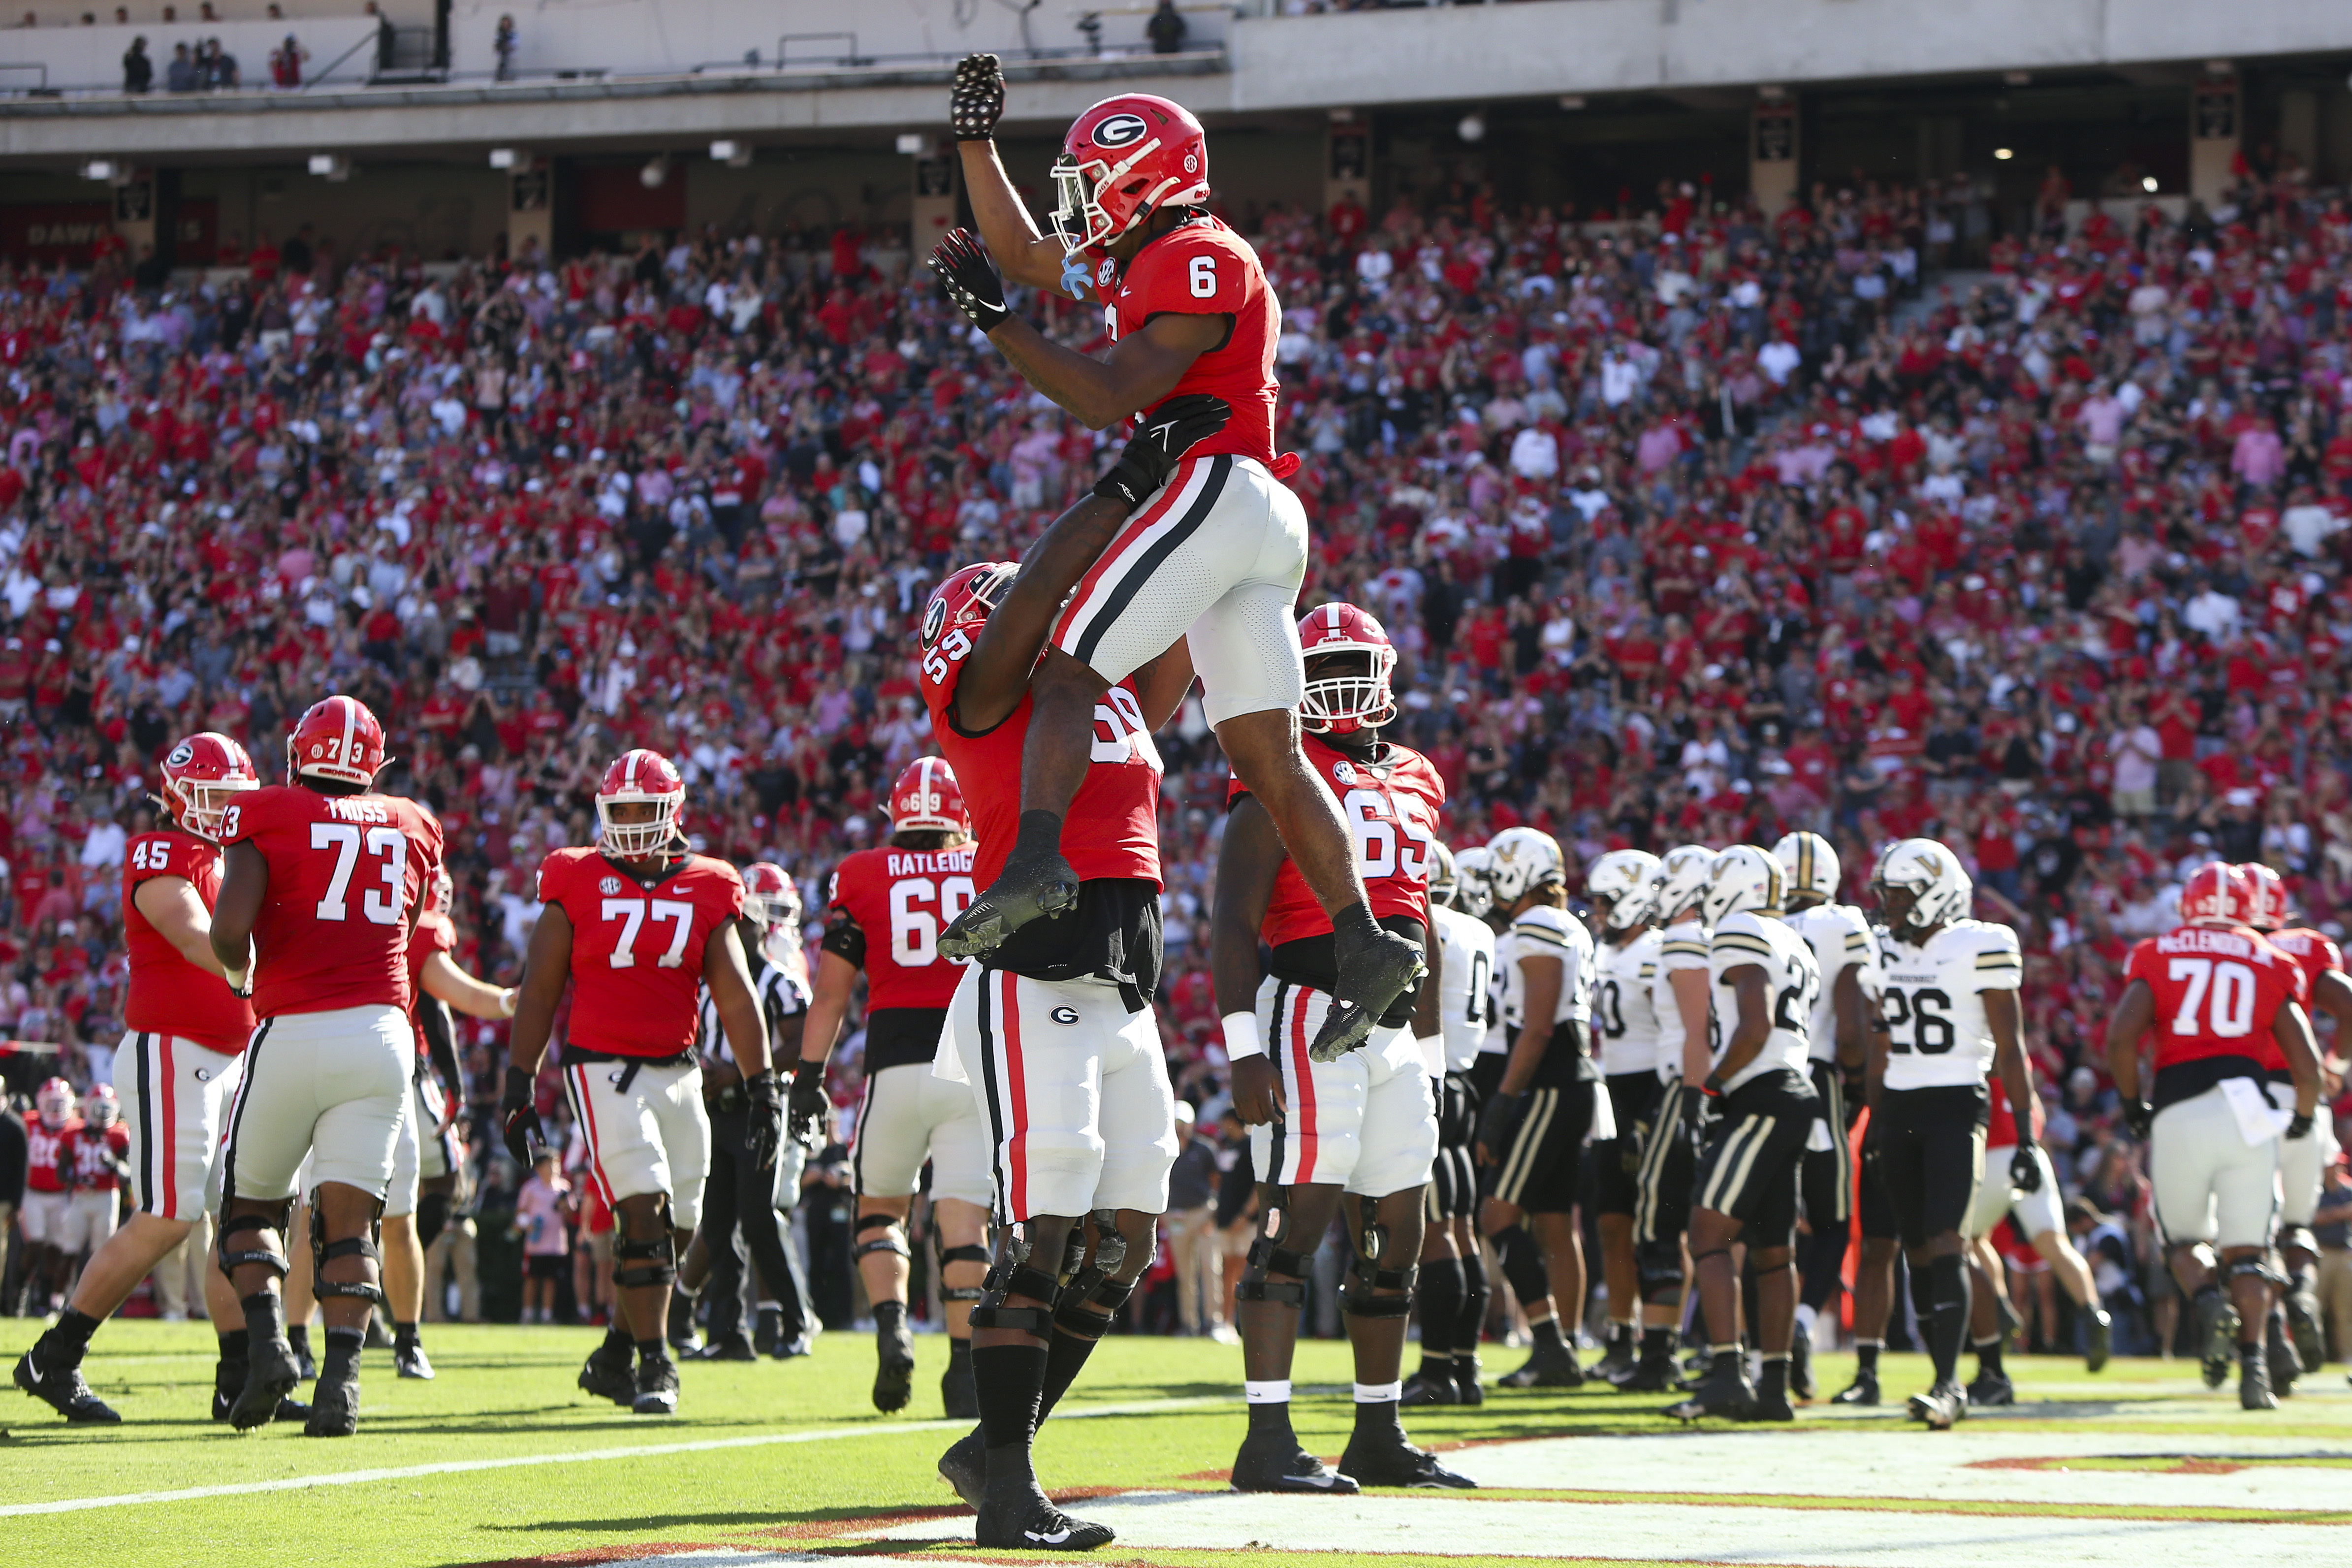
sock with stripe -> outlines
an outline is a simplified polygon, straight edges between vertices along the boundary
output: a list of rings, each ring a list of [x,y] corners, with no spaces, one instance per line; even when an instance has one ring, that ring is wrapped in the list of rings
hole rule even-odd
[[[1874,1340],[1857,1340],[1854,1349],[1857,1360],[1857,1373],[1874,1374],[1877,1372],[1880,1354],[1883,1348],[1883,1341]]]
[[[1567,1348],[1561,1327],[1556,1317],[1530,1321],[1530,1332],[1538,1348],[1549,1347],[1565,1351]]]
[[[1979,1375],[2003,1376],[2003,1337],[1998,1334],[1989,1339],[1971,1342],[1978,1358]]]
[[[1399,1415],[1402,1387],[1398,1383],[1372,1386],[1357,1382],[1352,1388],[1355,1413],[1354,1430],[1359,1435],[1403,1435]]]
[[[1290,1418],[1291,1384],[1288,1379],[1244,1381],[1249,1436],[1278,1437],[1296,1443]]]

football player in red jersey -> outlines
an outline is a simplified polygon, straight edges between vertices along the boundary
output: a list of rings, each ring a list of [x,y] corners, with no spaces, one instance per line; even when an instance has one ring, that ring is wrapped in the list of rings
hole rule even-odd
[[[204,731],[181,742],[164,757],[157,802],[163,825],[129,840],[124,857],[122,915],[131,973],[124,1037],[117,1049],[115,1071],[135,1209],[126,1224],[93,1254],[58,1321],[17,1365],[16,1381],[79,1423],[119,1418],[89,1394],[78,1371],[90,1336],[218,1200],[225,1122],[254,1021],[249,1004],[231,992],[209,942],[211,912],[223,876],[217,839],[224,807],[260,785],[257,773],[242,746],[226,735]],[[247,1380],[247,1337],[240,1307],[225,1274],[206,1271],[206,1307],[221,1340],[211,1414],[222,1420]],[[278,1414],[305,1419],[308,1409],[288,1401]]]
[[[998,160],[992,137],[1005,95],[997,58],[976,54],[958,66],[950,106],[967,184],[988,254],[963,230],[950,235],[930,259],[950,297],[1033,386],[1094,429],[1135,416],[1146,439],[1171,422],[1171,398],[1215,395],[1234,409],[1226,426],[1198,440],[1133,518],[1057,524],[1076,534],[1072,574],[1036,584],[1068,597],[1030,683],[1035,714],[1023,754],[1020,832],[1012,857],[941,941],[950,957],[984,957],[1029,921],[1072,907],[1079,878],[1059,847],[1063,819],[1087,773],[1092,715],[1108,691],[1182,639],[1204,687],[1203,710],[1238,775],[1259,802],[1336,931],[1335,994],[1311,1049],[1324,1062],[1356,1045],[1422,972],[1420,949],[1378,925],[1355,866],[1349,828],[1301,753],[1296,713],[1304,675],[1292,615],[1304,574],[1308,535],[1303,508],[1281,481],[1297,464],[1273,452],[1279,307],[1248,244],[1208,213],[1207,147],[1200,122],[1179,104],[1152,95],[1127,94],[1093,105],[1072,124],[1053,174],[1060,198],[1051,239],[1041,236]],[[1017,281],[1101,300],[1114,345],[1100,361],[1058,344],[1007,310],[990,254]]]
[[[26,1196],[18,1219],[26,1240],[25,1268],[29,1297],[27,1315],[45,1316],[66,1288],[73,1259],[61,1247],[70,1220],[69,1138],[82,1125],[75,1111],[79,1100],[67,1079],[54,1077],[42,1082],[35,1094],[36,1116],[27,1121],[27,1170]]]
[[[349,1436],[357,1429],[359,1354],[373,1305],[383,1305],[376,1231],[390,1185],[414,1059],[407,946],[443,849],[440,825],[419,805],[373,791],[386,759],[380,723],[362,703],[339,694],[311,706],[287,740],[288,784],[248,792],[225,806],[219,836],[227,858],[208,939],[233,991],[250,992],[257,1020],[229,1120],[219,1235],[221,1262],[239,1294],[247,1324],[249,1373],[229,1416],[240,1430],[273,1420],[300,1370],[286,1331],[284,1236],[306,1156],[317,1184],[310,1196],[314,1291],[323,1310],[328,1346],[304,1431],[312,1436]]]
[[[964,966],[938,953],[938,932],[973,896],[971,819],[955,773],[944,760],[927,756],[907,765],[890,790],[890,843],[846,856],[832,874],[827,923],[793,1092],[793,1121],[803,1127],[824,1114],[824,1068],[861,971],[866,975],[865,1088],[850,1150],[857,1207],[855,1257],[876,1316],[878,1367],[872,1395],[877,1409],[894,1413],[908,1403],[915,1361],[913,1339],[906,1325],[910,1251],[904,1226],[927,1159],[931,1166],[931,1228],[939,1246],[950,1358],[940,1383],[947,1415],[967,1420],[979,1415],[972,1382],[969,1315],[987,1266],[987,1207],[992,1196],[992,1160],[977,1104],[970,1089],[931,1073],[949,1005],[964,975]]]
[[[2318,1243],[2312,1229],[2328,1166],[2338,1152],[2331,1116],[2318,1116],[2312,1139],[2284,1142],[2280,1153],[2281,1204],[2277,1241],[2288,1279],[2283,1300],[2284,1333],[2294,1343],[2301,1371],[2315,1371],[2325,1362],[2325,1342],[2316,1292]],[[2352,980],[2347,980],[2339,946],[2324,933],[2307,927],[2287,927],[2291,909],[2284,881],[2269,866],[2252,862],[2238,868],[2249,879],[2252,901],[2248,924],[2296,963],[2307,983],[2306,1005],[2314,1015],[2324,1012],[2333,1020],[2337,1051],[2352,1041]],[[2275,1109],[2290,1110],[2294,1093],[2291,1074],[2273,1042],[2266,1042],[2263,1062],[2266,1092]],[[2346,1066],[2340,1056],[2322,1058],[2322,1100],[2331,1101],[2342,1082]],[[2274,1370],[2284,1372],[2285,1358],[2273,1349]]]
[[[536,1081],[566,982],[575,987],[562,1058],[565,1088],[589,1151],[591,1178],[616,1216],[614,1322],[579,1375],[580,1387],[645,1415],[675,1414],[680,1384],[664,1337],[678,1253],[689,1244],[700,1215],[711,1142],[697,1050],[698,983],[709,986],[745,1086],[747,1159],[759,1170],[773,1166],[782,1132],[782,1094],[770,1063],[768,1037],[736,925],[745,900],[741,878],[727,862],[687,852],[679,829],[686,790],[680,773],[661,755],[640,748],[625,753],[607,768],[595,798],[602,834],[595,847],[553,850],[538,870],[538,897],[544,908],[525,957],[501,1104],[506,1142],[520,1165],[530,1165],[532,1142],[545,1142],[535,1106]]]
[[[435,1374],[422,1347],[419,1325],[425,1290],[425,1252],[446,1224],[461,1163],[454,1123],[465,1093],[449,1008],[486,1020],[510,1017],[515,1010],[515,989],[489,984],[465,972],[449,957],[457,941],[451,916],[455,885],[446,870],[438,871],[428,887],[426,906],[418,917],[406,954],[411,984],[410,1018],[418,1046],[409,1095],[406,1099],[383,1226],[383,1286],[394,1327],[394,1370],[404,1379],[430,1380]]]
[[[1328,1064],[1310,1060],[1307,1048],[1332,994],[1333,926],[1283,848],[1270,816],[1237,777],[1229,785],[1229,811],[1217,868],[1212,957],[1237,1113],[1251,1129],[1253,1165],[1262,1183],[1260,1228],[1236,1295],[1250,1423],[1231,1473],[1236,1489],[1352,1494],[1362,1485],[1465,1488],[1474,1484],[1410,1443],[1399,1419],[1402,1353],[1423,1234],[1423,1195],[1438,1145],[1437,1109],[1413,1028],[1414,996],[1392,1003],[1364,1047]],[[1380,738],[1398,711],[1390,681],[1397,655],[1377,619],[1353,605],[1333,603],[1311,610],[1297,626],[1307,661],[1302,721],[1309,765],[1356,828],[1358,864],[1377,919],[1419,946],[1429,940],[1428,877],[1446,790],[1433,766],[1418,752]],[[1291,1367],[1311,1257],[1344,1201],[1356,1256],[1341,1297],[1355,1359],[1355,1428],[1336,1474],[1299,1445],[1290,1423]],[[1427,1032],[1436,1033],[1434,974],[1422,984],[1432,1005]],[[1271,972],[1260,973],[1260,939],[1272,950]]]
[[[84,1102],[82,1126],[68,1140],[67,1174],[71,1187],[66,1235],[59,1247],[72,1263],[80,1264],[84,1254],[104,1246],[117,1233],[121,1186],[128,1173],[129,1136],[121,1121],[120,1103],[110,1084],[95,1084]]]
[[[2236,1342],[2243,1408],[2275,1408],[2263,1341],[2273,1279],[2263,1261],[2275,1208],[2281,1132],[2263,1088],[2263,1039],[2274,1039],[2294,1083],[2294,1103],[2283,1133],[2288,1142],[2312,1138],[2320,1078],[2315,1046],[2300,999],[2308,988],[2296,963],[2248,928],[2252,889],[2235,866],[2212,861],[2190,874],[2181,895],[2182,926],[2134,945],[2126,964],[2127,985],[2106,1032],[2107,1060],[2133,1132],[2147,1142],[2155,1207],[2174,1279],[2195,1306],[2204,1382],[2218,1389],[2227,1378],[2232,1341]],[[2153,1033],[2155,1069],[2152,1102],[2142,1083],[2141,1044]]]

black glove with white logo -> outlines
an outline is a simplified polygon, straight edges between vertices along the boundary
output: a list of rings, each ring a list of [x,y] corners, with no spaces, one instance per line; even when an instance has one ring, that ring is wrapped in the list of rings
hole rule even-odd
[[[1135,433],[1111,468],[1094,485],[1094,495],[1122,502],[1132,511],[1162,487],[1191,446],[1222,430],[1231,418],[1231,405],[1205,393],[1171,397],[1139,416]]]
[[[831,1104],[824,1089],[824,1068],[822,1064],[802,1061],[793,1074],[787,1104],[787,1133],[813,1153],[824,1148],[825,1138],[825,1125]]]
[[[511,1063],[506,1068],[500,1107],[504,1143],[516,1163],[527,1172],[533,1163],[532,1143],[544,1146],[548,1140],[535,1107],[535,1074]]]
[[[783,1086],[772,1068],[744,1079],[747,1104],[745,1132],[745,1155],[756,1170],[772,1169],[780,1153],[784,1127]]]
[[[960,141],[990,141],[1005,105],[1006,84],[999,57],[990,52],[966,56],[955,68],[950,95],[950,119],[953,134]]]
[[[2042,1184],[2041,1163],[2036,1158],[2036,1147],[2021,1138],[2013,1152],[2010,1166],[2010,1179],[2012,1189],[2018,1193],[2032,1194],[2040,1190]]]
[[[2136,1140],[2146,1142],[2150,1135],[2155,1110],[2147,1100],[2136,1099],[2124,1103],[2123,1112],[2126,1128]]]
[[[991,331],[1009,318],[1002,280],[975,235],[962,227],[952,230],[933,251],[927,261],[940,279],[946,297],[983,333]]]

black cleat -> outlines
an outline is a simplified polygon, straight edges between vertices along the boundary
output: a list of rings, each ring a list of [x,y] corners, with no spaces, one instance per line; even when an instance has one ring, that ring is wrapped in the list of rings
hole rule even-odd
[[[2236,1347],[2241,1321],[2239,1311],[2218,1289],[2200,1294],[2196,1302],[2197,1337],[2200,1351],[2200,1374],[2207,1388],[2217,1389],[2223,1387],[2236,1356]]]
[[[770,1352],[773,1359],[783,1360],[813,1355],[813,1340],[810,1334],[804,1332],[789,1339],[780,1340],[776,1348]]]
[[[394,1360],[396,1373],[399,1378],[411,1380],[432,1381],[436,1373],[419,1342],[395,1348]]]
[[[2085,1370],[2090,1373],[2101,1372],[2112,1357],[2112,1318],[2103,1308],[2092,1308],[2085,1315]]]
[[[1402,1406],[1454,1405],[1462,1403],[1458,1387],[1452,1374],[1433,1376],[1417,1373],[1403,1384],[1400,1401]]]
[[[280,1400],[274,1419],[280,1422],[307,1422],[310,1412],[310,1405],[289,1398]],[[216,1388],[214,1393],[211,1404],[211,1420],[225,1423],[230,1419],[235,1401],[234,1394]],[[244,1375],[240,1365],[237,1386],[241,1387]]]
[[[901,1321],[895,1324],[877,1324],[877,1370],[871,1394],[874,1406],[882,1413],[894,1413],[906,1407],[910,1399],[912,1376],[917,1363],[912,1334]]]
[[[1538,1340],[1528,1360],[1522,1367],[1498,1380],[1500,1386],[1515,1389],[1536,1387],[1579,1388],[1586,1382],[1586,1374],[1571,1349],[1558,1342]]]
[[[1231,1486],[1235,1491],[1351,1495],[1360,1490],[1359,1483],[1348,1475],[1332,1470],[1318,1458],[1305,1452],[1288,1433],[1246,1436],[1231,1471]]]
[[[976,1510],[974,1529],[975,1544],[983,1548],[1072,1552],[1088,1551],[1114,1541],[1115,1533],[1108,1525],[1075,1519],[1062,1512],[1046,1499],[1032,1478],[1009,1479],[986,1489]]]
[[[1422,949],[1408,939],[1381,929],[1370,942],[1340,934],[1336,940],[1334,994],[1308,1054],[1312,1061],[1329,1064],[1363,1043],[1378,1020],[1405,990],[1418,982],[1427,968]]]
[[[633,1406],[635,1397],[635,1384],[628,1352],[608,1357],[602,1345],[586,1359],[577,1379],[577,1387],[595,1396],[625,1406]]]
[[[709,1340],[699,1351],[693,1352],[693,1359],[707,1361],[724,1361],[744,1363],[755,1362],[759,1355],[752,1343],[739,1333],[731,1333]]]
[[[1619,1386],[1622,1392],[1652,1394],[1674,1391],[1677,1383],[1675,1369],[1671,1354],[1654,1355],[1645,1353],[1639,1360],[1633,1370]]]
[[[1788,1378],[1790,1394],[1796,1400],[1809,1402],[1816,1397],[1817,1386],[1811,1362],[1811,1347],[1809,1331],[1802,1324],[1795,1325],[1790,1346]]]
[[[294,1350],[299,1382],[313,1382],[320,1373],[319,1363],[310,1350],[306,1345]]]
[[[2266,1326],[2266,1358],[2271,1388],[2280,1398],[2292,1395],[2294,1383],[2304,1373],[2304,1366],[2296,1348],[2288,1336],[2283,1316],[2273,1313]]]
[[[694,1299],[678,1293],[672,1293],[666,1319],[666,1337],[667,1344],[681,1357],[696,1356],[703,1347],[693,1321]]]
[[[2012,1406],[2016,1404],[2012,1381],[2001,1373],[1983,1371],[1967,1387],[1969,1404],[1972,1406],[1997,1407]]]
[[[1612,1340],[1601,1360],[1587,1371],[1587,1375],[1615,1387],[1622,1387],[1626,1379],[1631,1376],[1637,1363],[1636,1351],[1633,1342],[1628,1340]]]
[[[34,1349],[20,1356],[14,1369],[14,1382],[27,1394],[48,1404],[72,1425],[107,1425],[121,1423],[120,1415],[93,1394],[78,1367],[43,1366],[37,1359],[42,1348],[37,1342]]]
[[[941,1374],[940,1388],[945,1417],[951,1419],[977,1419],[980,1414],[973,1375],[968,1363],[960,1368],[952,1364]]]
[[[355,1435],[358,1424],[360,1392],[356,1369],[347,1381],[331,1383],[321,1378],[314,1389],[312,1402],[303,1430],[306,1436],[315,1437],[342,1437]]]
[[[289,1402],[286,1397],[304,1376],[290,1342],[279,1338],[262,1346],[260,1354],[248,1362],[246,1375],[227,1415],[236,1431],[251,1430],[280,1417]]]
[[[1844,1389],[1832,1397],[1832,1403],[1843,1405],[1876,1407],[1881,1404],[1881,1392],[1876,1373],[1873,1370],[1858,1370],[1853,1382]]]
[[[362,1347],[366,1350],[393,1350],[395,1345],[394,1338],[385,1327],[380,1316],[372,1315],[369,1321]]]
[[[1908,1402],[1910,1417],[1924,1422],[1929,1431],[1949,1430],[1967,1415],[1969,1394],[1957,1382],[1948,1380],[1936,1384],[1926,1394],[1912,1396]]]
[[[2315,1372],[2326,1363],[2325,1343],[2319,1304],[2308,1285],[2288,1290],[2284,1302],[2289,1333],[2304,1372]]]
[[[1785,1391],[1759,1389],[1749,1412],[1741,1419],[1756,1423],[1787,1423],[1794,1421],[1795,1412]]]
[[[2249,1411],[2276,1409],[2279,1402],[2271,1384],[2268,1355],[2251,1348],[2241,1359],[2240,1401],[2242,1408]]]
[[[677,1363],[667,1357],[640,1361],[635,1372],[632,1410],[636,1415],[666,1416],[676,1414],[680,1386]]]
[[[1711,1416],[1745,1421],[1752,1418],[1757,1405],[1754,1388],[1749,1384],[1743,1367],[1736,1363],[1712,1371],[1693,1388],[1686,1398],[1665,1409],[1664,1414],[1687,1422]]]
[[[1038,919],[1061,916],[1075,907],[1079,898],[1080,879],[1067,860],[1060,854],[1024,856],[1016,849],[996,879],[954,920],[938,940],[938,952],[954,960],[981,959],[992,954],[1018,931]]]
[[[781,1307],[761,1307],[756,1319],[751,1344],[756,1355],[785,1359],[787,1339],[783,1332],[783,1321]]]
[[[937,1466],[940,1474],[954,1489],[966,1506],[977,1510],[981,1506],[985,1489],[985,1448],[982,1430],[976,1427],[941,1454]]]
[[[1425,1489],[1476,1489],[1476,1482],[1444,1466],[1435,1455],[1413,1446],[1400,1428],[1369,1436],[1360,1431],[1352,1436],[1339,1466],[1339,1474],[1361,1486],[1390,1487]]]
[[[1466,1407],[1481,1406],[1485,1401],[1485,1392],[1480,1374],[1482,1370],[1475,1353],[1467,1355],[1457,1354],[1454,1360],[1454,1383],[1458,1404]]]

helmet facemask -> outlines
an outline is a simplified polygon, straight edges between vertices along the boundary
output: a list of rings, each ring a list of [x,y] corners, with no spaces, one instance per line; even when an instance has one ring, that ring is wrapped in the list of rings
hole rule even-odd
[[[658,853],[667,846],[677,827],[683,793],[665,795],[637,794],[597,797],[596,807],[602,830],[602,849],[623,858],[639,858]],[[650,817],[622,821],[615,816],[616,808],[643,805],[653,807]]]
[[[1139,205],[1124,224],[1117,222],[1100,203],[1100,195],[1125,176],[1141,159],[1160,147],[1159,138],[1148,138],[1128,150],[1126,157],[1115,165],[1098,159],[1081,163],[1066,152],[1055,159],[1051,173],[1058,200],[1049,217],[1066,256],[1107,245],[1134,227],[1154,210],[1149,203]],[[1134,196],[1149,195],[1139,180]]]
[[[1380,728],[1394,720],[1397,710],[1390,678],[1397,658],[1394,648],[1341,645],[1326,651],[1310,652],[1305,659],[1307,673],[1300,710],[1301,728],[1309,732],[1339,734]]]

